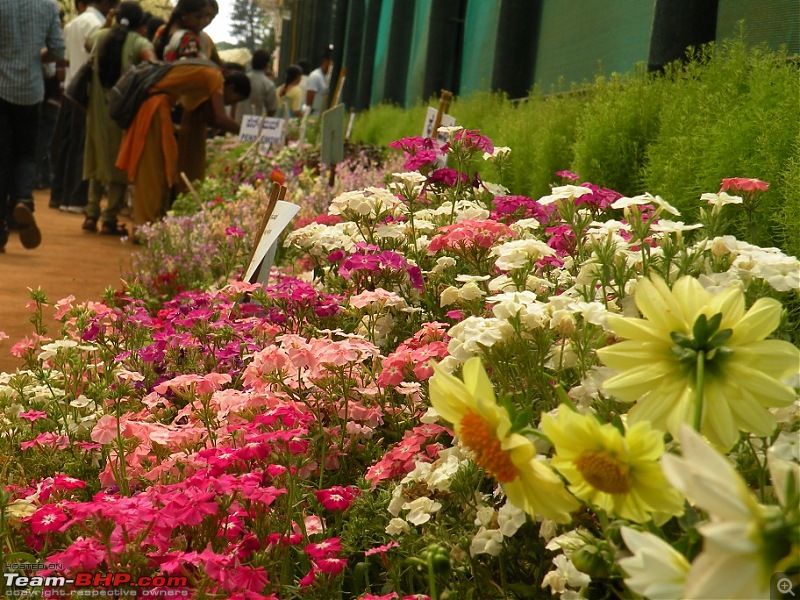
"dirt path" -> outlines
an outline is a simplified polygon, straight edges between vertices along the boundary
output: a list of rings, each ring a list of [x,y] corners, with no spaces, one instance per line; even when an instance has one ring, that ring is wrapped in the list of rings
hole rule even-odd
[[[70,214],[48,208],[49,191],[35,193],[35,215],[43,237],[41,245],[33,250],[24,250],[17,235],[12,233],[4,253],[0,255],[0,330],[8,334],[10,338],[0,343],[0,371],[12,371],[21,363],[8,352],[12,345],[33,331],[28,319],[31,312],[26,308],[29,297],[29,288],[41,287],[51,302],[73,294],[77,301],[100,300],[103,292],[109,286],[118,287],[123,265],[128,266],[134,247],[129,243],[122,243],[119,238],[85,233],[81,230],[83,215]],[[47,323],[51,332],[57,333],[56,323],[51,320]],[[45,315],[52,316],[52,309]]]

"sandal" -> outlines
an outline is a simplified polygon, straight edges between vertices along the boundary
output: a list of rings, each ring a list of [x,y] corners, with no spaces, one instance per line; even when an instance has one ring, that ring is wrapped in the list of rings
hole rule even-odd
[[[85,231],[91,232],[93,233],[97,231],[97,227],[98,219],[95,217],[89,217],[87,216],[84,221],[81,228]]]
[[[129,235],[127,228],[124,224],[120,224],[115,221],[111,222],[106,221],[102,223],[102,226],[100,232],[101,235],[109,235],[121,237],[125,237]]]

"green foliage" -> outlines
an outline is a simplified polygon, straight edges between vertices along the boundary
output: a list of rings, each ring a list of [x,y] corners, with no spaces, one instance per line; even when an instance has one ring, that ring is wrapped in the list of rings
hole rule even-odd
[[[759,213],[763,219],[756,238],[751,231],[744,237],[744,218],[739,218],[730,232],[762,246],[771,246],[783,241],[779,232],[786,227],[780,222],[783,206],[791,204],[790,197],[796,195],[784,183],[784,173],[790,162],[798,160],[796,142],[800,128],[797,112],[800,84],[796,67],[786,61],[785,55],[766,51],[762,48],[747,49],[741,38],[726,42],[719,47],[710,46],[693,54],[688,64],[670,69],[666,76],[659,132],[649,148],[643,186],[650,192],[659,194],[684,212],[684,218],[694,218],[699,196],[704,192],[717,191],[723,178],[734,177],[756,178],[771,184],[760,203]]]
[[[631,196],[648,191],[643,185],[641,178],[645,163],[647,149],[658,130],[661,101],[659,80],[649,77],[640,67],[633,75],[620,77],[598,78],[592,90],[591,98],[581,116],[574,148],[575,155],[572,170],[580,174],[583,181],[589,181]]]
[[[684,222],[697,221],[702,193],[719,191],[722,178],[738,177],[755,178],[770,183],[770,189],[759,199],[758,226],[753,232],[742,210],[734,214],[728,232],[763,246],[778,246],[796,256],[800,250],[796,233],[800,228],[800,128],[797,112],[800,84],[796,65],[784,55],[761,47],[747,48],[743,35],[719,45],[690,51],[686,61],[670,65],[662,75],[638,72],[622,77],[599,78],[588,90],[544,97],[538,90],[521,102],[512,102],[500,94],[482,92],[454,100],[450,112],[461,126],[480,130],[498,145],[512,148],[502,182],[513,193],[536,197],[546,194],[555,180],[555,171],[569,169],[579,173],[582,179],[630,195],[646,192],[660,195],[682,211]],[[397,139],[420,134],[426,106],[418,105],[408,110],[382,104],[358,116],[354,127],[353,138],[382,145]],[[488,170],[486,179],[497,181],[495,174]]]

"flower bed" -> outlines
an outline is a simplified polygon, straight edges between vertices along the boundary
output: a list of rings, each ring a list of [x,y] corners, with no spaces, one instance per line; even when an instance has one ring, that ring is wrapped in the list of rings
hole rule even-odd
[[[303,221],[286,237],[274,278],[268,286],[240,282],[265,187],[229,167],[174,216],[151,228],[128,286],[96,303],[48,302],[39,290],[32,295],[34,334],[11,347],[28,368],[0,376],[0,468],[6,483],[0,499],[0,563],[43,562],[39,575],[113,572],[164,580],[158,593],[200,598],[380,598],[675,597],[757,597],[768,593],[772,573],[797,571],[800,464],[798,453],[798,261],[773,248],[759,248],[725,234],[731,211],[756,211],[765,182],[733,178],[702,198],[702,224],[685,225],[670,204],[656,195],[625,197],[564,172],[550,194],[538,199],[516,196],[477,175],[488,163],[500,174],[510,153],[474,131],[449,129],[448,169],[433,168],[439,150],[418,137],[401,140],[406,172],[384,172],[364,163],[344,170],[334,194],[309,171],[287,176],[292,200],[305,205]],[[42,327],[41,312],[53,308],[64,329],[52,337]]]

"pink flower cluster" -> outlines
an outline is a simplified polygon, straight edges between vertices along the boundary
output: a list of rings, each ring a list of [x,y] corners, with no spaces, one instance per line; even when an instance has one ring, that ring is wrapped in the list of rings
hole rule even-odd
[[[447,150],[446,146],[439,150],[437,141],[432,138],[424,138],[417,136],[412,136],[395,141],[388,144],[390,148],[402,150],[406,161],[404,165],[405,169],[411,171],[430,167],[436,160],[440,154],[446,154]]]
[[[468,219],[453,224],[440,227],[428,246],[429,253],[435,253],[441,250],[448,250],[458,252],[462,252],[470,248],[478,248],[489,249],[504,237],[515,238],[516,234],[511,228],[504,224],[491,219]]]
[[[422,273],[419,267],[408,262],[406,258],[396,252],[388,250],[381,250],[378,246],[361,243],[356,245],[357,251],[347,255],[343,255],[338,270],[339,275],[352,283],[356,292],[381,287],[387,289],[395,287],[391,284],[400,284],[407,280],[414,289],[422,289],[423,283]]]
[[[435,440],[442,434],[452,435],[451,431],[442,426],[434,424],[423,424],[405,432],[403,439],[386,453],[383,458],[368,469],[365,478],[373,488],[384,481],[401,477],[413,470],[415,462],[430,462],[438,457],[439,453],[443,446]]]
[[[384,359],[381,372],[377,380],[378,384],[384,386],[397,386],[404,382],[413,381],[425,381],[433,375],[432,364],[439,361],[448,356],[447,345],[449,338],[446,333],[448,325],[437,322],[430,322],[422,325],[419,331],[410,338],[401,343],[394,352]]]

